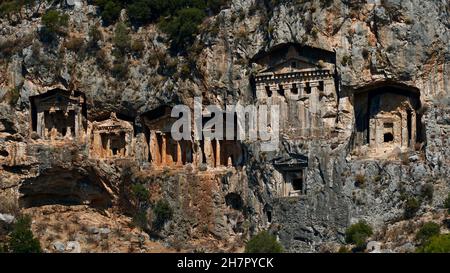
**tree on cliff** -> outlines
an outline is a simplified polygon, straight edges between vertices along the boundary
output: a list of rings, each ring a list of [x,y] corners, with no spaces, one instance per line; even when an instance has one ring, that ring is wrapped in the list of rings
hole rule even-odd
[[[38,253],[42,252],[39,240],[35,238],[31,230],[31,218],[28,216],[21,216],[14,225],[14,228],[9,236],[8,245],[8,251],[15,253]]]

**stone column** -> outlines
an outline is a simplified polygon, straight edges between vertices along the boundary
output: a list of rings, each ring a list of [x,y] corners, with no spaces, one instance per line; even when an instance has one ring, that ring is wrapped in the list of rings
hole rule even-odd
[[[36,118],[36,130],[37,134],[41,137],[44,137],[44,130],[45,126],[44,121],[44,112],[38,112]]]
[[[111,140],[109,136],[107,136],[107,145],[106,147],[107,157],[111,157],[112,155],[112,151],[110,147],[110,142]]]
[[[182,151],[180,143],[180,141],[175,142],[177,143],[177,163],[175,163],[179,166],[182,166],[183,165],[182,160]]]
[[[216,149],[215,159],[216,167],[219,167],[221,164],[221,156],[220,145],[220,141],[216,139],[215,141]]]
[[[369,121],[369,129],[368,127],[369,135],[369,145],[371,148],[375,148],[377,145],[377,132],[376,123],[376,119],[371,118]]]
[[[208,166],[209,167],[214,168],[215,166],[214,161],[215,159],[213,153],[212,144],[210,139],[206,139],[205,137],[204,141],[204,145],[203,150],[204,148],[204,154],[206,158],[206,163]]]
[[[417,123],[417,116],[415,111],[413,110],[411,114],[411,134],[410,139],[411,137],[411,142],[410,144],[412,149],[416,148],[415,147],[416,142],[416,138],[417,132],[416,133]]]
[[[272,97],[278,96],[278,90],[279,88],[277,84],[273,83],[269,84],[269,89],[272,93]]]
[[[296,99],[294,98],[298,95],[295,95],[292,93],[292,89],[293,85],[290,81],[289,83],[282,83],[281,85],[284,91],[285,97],[291,99]]]
[[[319,92],[318,88],[319,84],[318,82],[310,82],[311,92],[310,99],[310,103],[311,119],[312,117],[311,123],[311,127],[314,129],[318,128],[319,124],[319,122],[318,117],[320,113],[319,102]]]
[[[165,133],[162,133],[162,143],[161,160],[161,164],[162,166],[166,166],[167,164],[167,137]]]
[[[407,111],[405,110],[401,112],[401,118],[400,116],[401,122],[401,144],[402,148],[407,148],[409,143],[408,142],[409,135],[408,134],[408,128],[407,115]]]
[[[75,116],[74,137],[77,137],[75,138],[80,139],[81,133],[80,135],[81,129],[81,124],[82,122],[80,118],[81,117],[81,113],[79,113],[79,109],[75,109]]]
[[[256,85],[256,95],[257,99],[260,99],[267,98],[267,95],[265,87],[266,85],[262,82],[258,82]]]

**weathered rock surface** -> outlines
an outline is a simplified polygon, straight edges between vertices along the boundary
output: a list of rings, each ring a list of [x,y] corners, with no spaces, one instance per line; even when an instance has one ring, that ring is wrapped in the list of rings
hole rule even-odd
[[[244,241],[260,230],[270,228],[289,252],[315,252],[326,243],[344,243],[344,229],[357,220],[366,220],[378,230],[401,219],[404,213],[405,197],[414,196],[422,200],[418,215],[441,209],[450,187],[450,30],[450,9],[447,0],[367,1],[378,4],[354,4],[350,1],[276,1],[234,0],[216,16],[209,17],[204,23],[195,43],[200,48],[194,57],[196,69],[183,78],[180,73],[186,61],[185,57],[169,55],[166,37],[154,24],[131,30],[132,39],[143,39],[145,48],[140,54],[127,54],[128,71],[124,79],[115,78],[110,71],[114,59],[112,39],[115,27],[102,27],[93,7],[83,0],[68,1],[60,8],[70,15],[69,34],[54,44],[47,45],[39,39],[40,18],[0,18],[0,201],[0,213],[8,213],[12,203],[39,214],[40,205],[90,205],[101,208],[111,215],[122,215],[124,186],[139,181],[149,189],[151,202],[165,198],[174,210],[173,218],[163,226],[158,238],[176,248],[192,251],[196,249],[239,251]],[[337,106],[332,112],[336,115],[336,138],[301,141],[284,138],[276,153],[261,153],[257,144],[246,144],[247,160],[244,166],[221,172],[183,169],[179,170],[153,171],[137,156],[133,161],[107,162],[89,159],[89,148],[85,144],[61,145],[47,145],[40,143],[30,129],[32,112],[30,98],[55,88],[79,90],[85,94],[89,122],[105,119],[112,111],[132,121],[138,138],[143,136],[140,115],[161,105],[179,103],[192,104],[194,96],[203,96],[204,104],[254,103],[254,93],[252,81],[257,69],[251,59],[259,53],[285,43],[296,43],[335,52],[337,79]],[[352,137],[355,131],[355,93],[361,89],[387,83],[420,90],[420,121],[423,131],[422,146],[396,158],[367,158],[363,148],[355,155]],[[274,168],[273,159],[303,155],[309,159],[304,172],[304,194],[299,197],[280,198],[276,188],[286,179]],[[108,251],[114,242],[101,239],[111,234],[100,223],[108,218],[100,216],[95,232],[88,231],[98,237],[73,238],[46,248],[50,251]],[[82,48],[68,48],[66,44],[76,36],[87,42],[89,29],[97,24],[104,38],[98,43],[101,49],[93,54]],[[134,237],[119,243],[114,251],[149,251],[168,250],[152,245],[133,233]],[[408,241],[402,245],[386,242],[383,248],[408,252],[413,250]],[[425,185],[431,185],[433,192],[431,199],[422,196]],[[137,155],[146,153],[137,144],[134,151]],[[47,212],[52,215],[66,213],[57,209]],[[151,223],[152,214],[149,208],[147,215]]]

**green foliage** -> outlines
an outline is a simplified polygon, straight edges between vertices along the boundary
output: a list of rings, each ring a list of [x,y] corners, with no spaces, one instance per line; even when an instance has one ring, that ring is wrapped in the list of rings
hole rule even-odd
[[[417,240],[422,244],[423,244],[429,240],[432,237],[440,234],[440,226],[437,224],[433,222],[426,222],[417,233],[416,236],[416,240]]]
[[[67,28],[69,24],[69,17],[68,15],[52,9],[46,12],[42,17],[42,23],[44,27],[42,28],[40,33],[42,41],[46,42],[50,42],[54,40],[58,35],[65,35],[65,28]]]
[[[353,244],[355,244],[357,249],[361,250],[365,248],[367,239],[373,234],[373,230],[372,229],[365,221],[360,221],[357,223],[352,225],[348,228],[347,229],[345,233],[345,237],[346,243]]]
[[[42,252],[39,240],[34,238],[33,234],[31,230],[31,218],[28,216],[23,216],[18,218],[10,235],[8,243],[8,247],[11,252],[16,253],[38,253]]]
[[[45,28],[52,33],[57,33],[61,32],[62,27],[67,27],[68,25],[69,16],[56,10],[48,10],[42,17],[42,22]]]
[[[143,184],[137,183],[138,184],[133,184],[131,187],[131,191],[133,195],[139,202],[144,203],[148,202],[149,198],[149,194],[150,195],[148,190]]]
[[[117,49],[123,54],[130,50],[130,42],[131,38],[129,34],[127,26],[124,23],[120,22],[116,25],[114,39],[114,43]]]
[[[155,205],[153,209],[154,220],[153,221],[153,226],[155,230],[161,230],[165,223],[171,219],[173,215],[173,211],[168,202],[165,200],[160,199]]]
[[[150,22],[158,18],[158,13],[163,6],[167,5],[167,2],[162,1],[148,0],[138,0],[133,2],[128,5],[128,14],[131,21],[137,24],[141,24],[145,23]]]
[[[198,31],[198,26],[206,16],[206,13],[218,13],[223,6],[229,1],[227,0],[134,0],[130,1],[114,0],[96,0],[95,3],[100,7],[102,20],[108,25],[116,22],[119,17],[121,9],[125,8],[131,22],[135,25],[140,25],[148,23],[160,22],[159,25],[163,31],[167,33],[171,41],[171,47],[174,52],[186,52],[187,48],[192,44]]]
[[[19,12],[22,7],[22,5],[21,1],[17,1],[17,0],[15,1],[2,1],[2,3],[0,5],[0,16],[5,16],[5,15],[9,17],[11,14],[15,14]]]
[[[275,236],[266,231],[262,231],[248,241],[245,248],[245,253],[282,253],[283,249],[280,243],[278,242],[277,241]]]
[[[104,23],[107,25],[109,25],[115,22],[119,17],[121,11],[123,7],[123,1],[115,0],[96,0],[95,3],[96,4],[100,7],[100,14]]]
[[[447,210],[449,214],[450,212],[450,192],[444,202],[444,206]]]
[[[424,253],[450,253],[450,234],[445,234],[441,235],[437,235],[430,238],[426,244],[421,247],[417,249],[417,252]]]
[[[90,27],[88,35],[89,35],[88,48],[93,49],[99,49],[98,42],[102,40],[103,38],[102,32],[99,30],[97,26],[94,25]]]
[[[169,35],[171,42],[171,47],[172,51],[177,52],[184,51],[195,40],[195,36],[198,31],[198,26],[202,21],[206,14],[200,9],[196,8],[185,8],[177,12],[177,15],[168,20],[161,20],[160,26],[163,31]]]
[[[134,226],[138,227],[143,230],[147,230],[148,225],[148,221],[147,214],[145,210],[138,210],[133,216],[132,222]]]
[[[432,184],[430,183],[426,183],[426,184],[422,186],[421,191],[421,195],[422,199],[430,201],[432,201],[434,192],[434,188]]]
[[[414,197],[408,197],[405,203],[404,214],[404,218],[406,219],[410,219],[415,216],[418,211],[420,208],[420,202]]]

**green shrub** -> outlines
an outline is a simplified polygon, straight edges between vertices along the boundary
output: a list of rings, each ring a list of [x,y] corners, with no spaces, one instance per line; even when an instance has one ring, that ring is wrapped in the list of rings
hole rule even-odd
[[[160,199],[155,205],[153,209],[153,214],[154,218],[153,223],[153,227],[156,231],[161,230],[165,223],[171,219],[173,215],[173,211],[168,202],[165,200]]]
[[[270,234],[266,231],[262,231],[248,241],[245,248],[245,253],[282,253],[283,249],[280,243],[278,242],[277,241],[275,236]]]
[[[418,211],[420,208],[420,203],[417,199],[413,197],[408,197],[405,203],[404,214],[404,218],[406,219],[410,219],[415,216]]]
[[[21,2],[16,0],[17,1],[1,1],[0,6],[0,16],[2,16],[2,17],[6,15],[9,19],[9,15],[19,13],[20,10],[22,6]]]
[[[421,191],[421,197],[425,200],[432,201],[434,192],[434,188],[432,184],[430,183],[426,183],[426,184],[422,186]]]
[[[423,244],[429,240],[432,237],[440,234],[440,226],[437,224],[433,222],[426,222],[417,233],[416,236],[416,240],[417,240],[422,244]]]
[[[421,247],[417,249],[417,252],[424,253],[450,253],[450,234],[442,234],[444,235],[439,235],[431,237],[427,243]]]
[[[42,17],[42,22],[44,26],[49,32],[54,33],[61,33],[63,27],[68,27],[69,17],[67,14],[61,13],[57,10],[48,10]]]
[[[449,214],[450,212],[450,192],[444,202],[444,206],[447,210]]]
[[[355,244],[357,249],[361,250],[365,248],[367,239],[373,234],[373,231],[371,227],[364,221],[360,221],[357,223],[352,225],[348,228],[347,229],[345,233],[345,237],[346,243],[351,244]]]
[[[107,25],[109,25],[115,22],[119,17],[121,11],[123,7],[122,2],[123,1],[115,0],[96,0],[95,3],[99,6],[100,10],[100,15],[102,18],[103,22]]]
[[[177,15],[167,20],[162,20],[159,25],[162,30],[169,35],[171,42],[171,47],[172,51],[179,52],[185,51],[193,42],[198,31],[198,26],[202,21],[205,16],[205,14],[203,10],[196,8],[185,8],[178,11]]]
[[[128,15],[131,21],[136,24],[141,24],[149,22],[156,20],[159,16],[159,12],[166,6],[162,3],[158,3],[158,1],[152,0],[136,0],[138,1],[133,1],[127,6],[128,11]]]
[[[147,230],[148,226],[148,220],[146,211],[142,209],[139,209],[133,216],[132,223],[134,226],[139,228],[143,230]]]
[[[123,54],[129,51],[131,38],[129,35],[127,26],[122,22],[120,22],[116,25],[114,39],[114,44],[119,51]]]
[[[131,191],[133,195],[139,202],[144,203],[148,202],[149,198],[149,193],[148,189],[142,184],[138,183],[137,184],[133,184],[131,187]]]
[[[8,243],[8,247],[11,252],[16,253],[38,253],[42,252],[39,240],[34,238],[33,234],[31,230],[31,218],[28,216],[23,216],[18,218],[14,226],[13,230],[9,236],[10,236]]]
[[[102,40],[103,38],[102,32],[99,30],[97,26],[94,25],[90,27],[88,35],[89,35],[88,48],[94,49],[98,49],[98,42]]]
[[[56,39],[57,35],[65,35],[66,33],[65,27],[66,29],[69,24],[69,16],[56,10],[48,10],[42,17],[42,21],[43,27],[40,31],[40,37],[43,42],[51,42]]]

